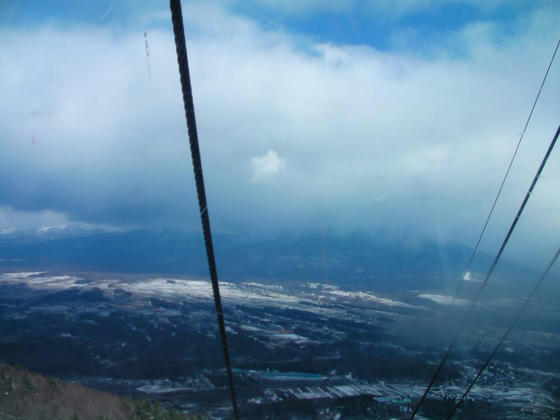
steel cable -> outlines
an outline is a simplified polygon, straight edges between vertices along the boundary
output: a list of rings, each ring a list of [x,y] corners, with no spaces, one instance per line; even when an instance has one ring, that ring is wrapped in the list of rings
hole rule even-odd
[[[485,362],[481,367],[461,397],[459,401],[455,404],[453,409],[447,418],[451,419],[481,375],[488,366],[502,344],[508,336],[522,315],[529,303],[532,299],[548,274],[560,254],[560,248],[559,248],[536,284],[513,320],[510,324],[506,332],[502,336]]]
[[[231,365],[220,293],[210,225],[199,146],[190,78],[183,22],[180,0],[170,0],[170,5],[177,56],[181,83],[184,106],[187,123],[189,141],[197,192],[199,207],[209,269],[218,324],[225,361],[228,383],[230,391],[234,417],[235,419],[239,418]]]
[[[412,420],[425,400],[440,372],[447,360],[451,352],[454,348],[460,335],[465,327],[470,317],[496,266],[511,236],[540,176],[553,149],[560,133],[560,124],[556,132],[538,169],[519,209],[505,237],[481,286],[478,290],[454,337],[452,341],[437,368],[419,402],[416,406],[410,418]]]
[[[554,60],[560,45],[560,38],[557,43],[538,91],[527,119],[516,146],[512,157],[510,161],[497,193],[478,238],[475,246],[473,250],[466,268],[465,273],[469,273],[474,258],[478,250],[480,244],[493,213],[513,164],[534,111]],[[456,298],[460,292],[464,281],[464,276],[459,283],[454,296]]]

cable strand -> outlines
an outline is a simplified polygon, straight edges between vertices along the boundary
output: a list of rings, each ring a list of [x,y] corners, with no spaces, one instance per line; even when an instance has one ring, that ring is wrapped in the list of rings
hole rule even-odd
[[[550,70],[560,45],[560,38],[557,43],[540,86],[521,134],[516,146],[513,154],[499,188],[492,205],[489,213],[486,218],[485,222],[477,240],[475,247],[474,247],[465,271],[467,273],[470,271],[473,261],[485,232],[496,206],[515,159],[536,106],[540,97],[544,85],[547,79]],[[461,290],[465,278],[462,278],[455,292],[455,297],[457,297]]]
[[[170,6],[182,91],[189,140],[201,220],[211,281],[217,319],[226,368],[228,383],[230,391],[234,417],[237,420],[239,417],[237,403],[227,339],[220,292],[209,218],[199,146],[188,62],[184,29],[180,0],[170,0]]]
[[[513,320],[511,322],[506,332],[502,336],[485,362],[480,368],[475,376],[459,400],[454,406],[452,412],[448,415],[447,419],[451,419],[461,405],[472,388],[490,363],[493,358],[514,327],[520,319],[526,308],[538,290],[560,254],[560,249],[559,247],[554,256],[543,273],[520,309]]]
[[[464,329],[468,320],[497,265],[506,246],[529,199],[538,180],[555,145],[560,133],[560,124],[556,132],[538,169],[519,209],[505,237],[481,286],[478,290],[453,339],[437,368],[419,402],[416,406],[410,418],[412,420],[425,400],[451,352],[454,348],[460,335]]]

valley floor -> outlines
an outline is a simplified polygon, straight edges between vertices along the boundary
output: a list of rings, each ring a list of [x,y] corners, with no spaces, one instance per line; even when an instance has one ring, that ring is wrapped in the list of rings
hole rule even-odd
[[[242,415],[249,418],[405,418],[418,401],[464,310],[468,295],[454,303],[439,291],[409,291],[382,295],[370,290],[346,290],[330,284],[308,283],[297,286],[250,282],[221,284],[236,386]],[[228,418],[231,413],[221,350],[219,345],[210,284],[204,280],[144,276],[124,278],[114,274],[96,275],[40,272],[0,273],[0,359],[48,375],[118,394],[147,399],[184,412],[202,412],[212,418]],[[560,415],[560,336],[557,307],[541,302],[509,340],[466,400],[458,418],[551,418]],[[499,337],[518,304],[518,300],[483,301],[421,412],[427,418],[440,418],[448,412]],[[0,407],[7,401],[2,395]]]

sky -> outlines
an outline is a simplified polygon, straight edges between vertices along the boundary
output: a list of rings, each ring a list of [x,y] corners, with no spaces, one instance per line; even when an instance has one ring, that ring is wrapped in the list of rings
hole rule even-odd
[[[401,0],[323,2],[318,0],[253,2],[225,1],[182,1],[197,123],[212,226],[216,232],[269,233],[324,229],[342,231],[382,229],[429,239],[474,244],[514,150],[560,34],[558,1]],[[2,0],[0,8],[0,232],[60,225],[126,229],[150,227],[187,228],[199,226],[199,219],[168,2],[162,1],[101,0],[97,2]],[[481,249],[493,254],[507,230],[560,121],[560,58],[554,62]],[[547,258],[557,249],[560,226],[560,150],[554,151],[512,240],[511,254]]]

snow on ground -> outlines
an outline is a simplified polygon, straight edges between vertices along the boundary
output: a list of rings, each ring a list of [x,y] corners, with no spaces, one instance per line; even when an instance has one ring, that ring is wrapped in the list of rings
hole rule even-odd
[[[88,280],[72,275],[53,275],[46,272],[27,272],[15,273],[0,273],[0,284],[13,284],[24,283],[30,288],[47,290],[84,289],[99,288],[109,295],[118,289],[123,290],[142,297],[157,297],[169,300],[185,299],[210,300],[214,297],[210,281],[199,279],[182,279],[158,277],[129,281],[112,278],[96,280]],[[341,290],[337,286],[319,283],[305,283],[305,287],[314,291],[311,293],[293,293],[278,285],[270,285],[253,282],[237,284],[226,282],[220,282],[220,289],[223,299],[233,304],[256,305],[297,306],[304,310],[327,315],[333,313],[333,309],[319,304],[322,299],[337,299],[341,298],[356,299],[366,302],[392,307],[400,307],[413,308],[410,304],[379,296],[371,292]]]
[[[8,281],[12,280],[15,281],[30,278],[28,277],[37,276],[46,273],[46,272],[10,272],[8,273],[4,273],[0,274],[0,281]]]
[[[303,343],[308,341],[310,340],[306,337],[302,336],[292,333],[274,333],[270,335],[271,338],[276,339],[282,341],[292,341],[296,343]]]
[[[454,299],[453,296],[446,295],[432,294],[418,294],[418,298],[427,299],[439,304],[444,305],[452,305],[450,304],[459,305],[469,305],[470,301],[463,299]]]
[[[309,283],[305,283],[305,286],[312,289],[331,290],[336,290],[339,288],[336,286],[324,283],[319,283],[307,282]]]
[[[378,303],[383,305],[405,307],[412,307],[404,302],[397,301],[387,298],[383,298],[369,292],[354,291],[332,290],[327,291],[329,294],[341,297],[357,298],[366,301]]]
[[[242,330],[250,332],[260,332],[264,331],[263,329],[255,327],[248,325],[241,325],[240,328]]]
[[[20,272],[18,273],[6,273],[0,274],[0,283],[25,283],[28,287],[38,289],[52,289],[61,290],[76,287],[76,282],[81,279],[77,277],[67,275],[49,276],[44,276],[45,272]]]
[[[463,281],[473,282],[477,283],[481,283],[482,281],[481,275],[470,273],[472,272],[468,271],[464,274],[463,279]]]
[[[122,283],[118,287],[130,292],[139,295],[166,297],[170,298],[175,297],[187,297],[203,299],[212,299],[212,287],[210,282],[203,280],[189,280],[175,279],[155,278],[136,282]],[[222,298],[239,303],[244,303],[282,302],[286,304],[300,302],[301,298],[290,294],[273,291],[268,288],[264,288],[264,290],[255,290],[255,282],[249,287],[226,282],[220,282],[220,290]]]
[[[338,287],[333,285],[322,283],[312,283],[308,282],[303,285],[309,289],[320,291],[327,295],[339,297],[343,297],[356,299],[360,299],[364,301],[390,306],[394,306],[411,308],[413,306],[406,303],[387,298],[380,297],[371,292],[355,291],[350,291],[342,290]]]

